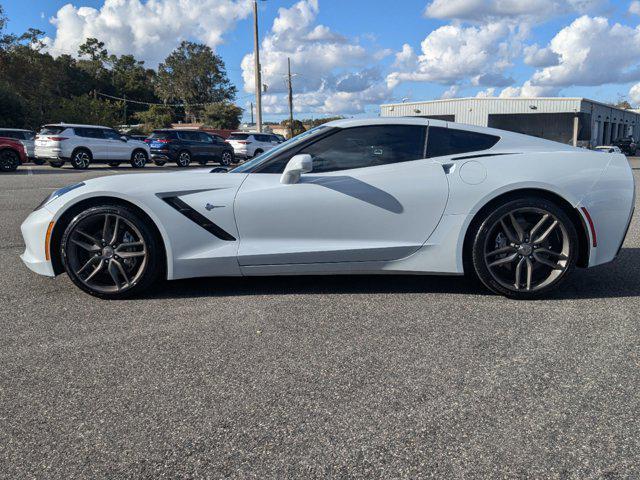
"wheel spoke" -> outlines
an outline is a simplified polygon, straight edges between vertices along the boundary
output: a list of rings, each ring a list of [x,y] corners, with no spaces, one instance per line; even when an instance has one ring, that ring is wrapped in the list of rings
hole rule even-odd
[[[529,232],[529,238],[533,239],[536,235],[542,226],[548,219],[551,215],[547,213],[545,213],[540,220],[531,230],[531,232]]]
[[[513,253],[512,255],[505,257],[488,264],[488,267],[491,268],[502,265],[505,265],[511,263],[518,258],[518,257],[517,253]]]
[[[511,214],[510,212],[509,216],[512,224],[515,230],[517,235],[520,242],[524,241],[525,235],[524,231],[512,212]]]
[[[142,257],[146,255],[146,251],[142,251],[140,252],[118,252],[118,256],[121,258],[126,259],[138,257]]]
[[[93,278],[102,270],[104,263],[101,261],[96,267],[90,274],[90,275],[85,278],[85,283],[90,281]]]
[[[504,246],[506,247],[499,248],[491,252],[485,254],[485,258],[489,258],[498,255],[506,253],[511,253],[516,251],[516,248],[511,246]]]
[[[113,232],[113,234],[111,238],[110,245],[116,244],[115,243],[117,239],[117,237],[120,221],[120,219],[117,215],[115,218],[115,222]]]
[[[500,219],[500,223],[504,232],[511,243],[518,243],[518,240],[516,236],[512,231],[507,225],[504,220],[505,219]]]
[[[553,230],[558,226],[559,222],[555,219],[550,226],[545,231],[541,236],[534,240],[534,244],[538,244],[546,240]]]
[[[131,248],[140,246],[144,246],[144,242],[140,241],[137,241],[133,242],[128,242],[120,244],[115,250],[116,252],[120,252],[122,248]]]
[[[126,271],[123,266],[119,261],[113,260],[112,261],[116,266],[122,277],[125,281],[126,286],[130,283],[129,277],[127,275]]]
[[[91,235],[81,230],[77,229],[76,228],[75,233],[76,233],[83,236],[91,241],[94,245],[98,246],[100,245],[100,241],[98,239]]]
[[[105,216],[102,233],[102,238],[103,242],[106,242],[107,240],[107,236],[109,224],[109,215],[105,213],[104,218]]]
[[[76,272],[77,276],[84,272],[87,268],[94,264],[95,262],[100,260],[100,256],[93,256]]]
[[[109,261],[108,268],[108,272],[110,275],[112,279],[117,290],[121,289],[119,280],[118,279],[118,271],[116,265],[115,267],[116,263],[113,259]]]
[[[562,270],[565,268],[564,267],[547,259],[543,257],[537,252],[536,251],[533,255],[535,260],[542,264],[552,268],[552,269],[557,270]]]
[[[562,253],[553,251],[548,249],[540,249],[535,252],[538,254],[547,254],[553,256],[557,258],[557,261],[561,261],[568,260],[568,256]]]
[[[524,257],[517,263],[515,271],[515,277],[514,286],[516,289],[520,289],[521,279],[522,267],[525,262],[525,261]]]
[[[73,238],[72,237],[71,242],[75,244],[81,248],[92,253],[97,252],[101,249],[98,245],[92,245],[82,241]]]
[[[533,265],[532,261],[528,258],[526,258],[527,273],[526,280],[526,288],[527,290],[531,290],[532,278],[533,269]]]

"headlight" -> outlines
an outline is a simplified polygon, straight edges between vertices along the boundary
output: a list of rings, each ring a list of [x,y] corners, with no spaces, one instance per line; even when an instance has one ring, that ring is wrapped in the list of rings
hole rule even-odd
[[[85,184],[84,182],[80,182],[80,183],[69,185],[57,190],[53,192],[44,199],[33,211],[40,209],[48,203],[61,196],[77,188],[84,186]]]

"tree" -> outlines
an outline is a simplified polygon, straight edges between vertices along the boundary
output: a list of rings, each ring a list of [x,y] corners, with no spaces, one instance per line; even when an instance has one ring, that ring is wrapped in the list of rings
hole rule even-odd
[[[633,108],[630,103],[626,100],[621,100],[614,106],[621,109],[623,109],[627,110]]]
[[[70,123],[80,123],[114,127],[120,124],[121,118],[122,104],[118,102],[113,102],[97,99],[90,95],[86,94],[68,99],[62,99],[59,104],[57,111],[52,114],[56,117],[52,121]]]
[[[300,134],[306,131],[306,130],[302,122],[294,119],[293,122],[293,136],[299,135]],[[281,125],[285,127],[290,131],[289,128],[289,119],[281,121]]]
[[[340,120],[345,118],[342,116],[332,116],[334,117],[329,117],[313,119],[305,119],[301,120],[302,123],[306,125],[311,125],[309,126],[314,127],[336,120]]]
[[[171,108],[160,105],[151,105],[148,110],[136,113],[134,116],[137,120],[144,124],[143,130],[148,133],[155,129],[172,127],[171,126],[174,119],[174,113]]]
[[[21,127],[25,126],[24,100],[14,91],[7,85],[0,83],[0,127]]]
[[[230,102],[219,102],[205,106],[203,116],[203,120],[207,125],[217,129],[237,129],[240,124],[243,111],[243,109]]]
[[[232,85],[227,76],[224,63],[221,58],[217,55],[206,45],[183,41],[158,67],[156,90],[159,97],[166,102],[179,102],[184,104],[188,114],[193,115],[203,109],[192,104],[213,103],[235,99],[236,88]]]

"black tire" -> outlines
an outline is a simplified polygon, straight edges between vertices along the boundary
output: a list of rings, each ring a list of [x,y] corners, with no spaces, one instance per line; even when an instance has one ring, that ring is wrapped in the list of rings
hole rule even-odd
[[[36,165],[40,166],[45,164],[46,162],[45,160],[37,159],[32,159],[32,162]]]
[[[164,161],[158,160],[154,160],[154,164],[158,166],[163,166],[167,163]]]
[[[109,162],[108,165],[113,168],[118,168],[120,166],[120,162]]]
[[[254,152],[253,157],[256,157],[262,154],[263,152],[263,150],[261,149],[256,149]]]
[[[74,169],[83,170],[88,169],[89,166],[93,159],[90,151],[83,148],[79,148],[73,152],[70,161],[71,164]]]
[[[64,164],[64,162],[62,161],[50,161],[49,164],[51,167],[56,168],[61,168]]]
[[[104,299],[121,299],[139,295],[149,288],[157,281],[161,279],[164,268],[164,251],[161,240],[149,222],[131,209],[125,206],[104,204],[84,211],[74,218],[65,230],[60,245],[60,256],[66,272],[76,286],[93,296]],[[124,237],[131,231],[138,230],[134,233],[144,242],[144,246],[137,246],[145,251],[144,257],[127,258],[124,253],[113,246],[119,241],[113,233],[114,218],[118,216],[122,240],[121,246],[128,242],[136,242],[135,236],[132,241]],[[117,262],[131,278],[116,274],[124,284],[122,288],[114,282],[111,271],[112,262]],[[107,229],[107,237],[115,237],[116,241],[112,242],[113,238],[102,239],[102,231],[101,225],[107,217],[111,219],[112,230]],[[77,266],[84,264],[87,258],[91,260],[98,256],[93,264],[86,263],[91,271],[87,276]],[[92,285],[87,281],[87,277],[92,274],[99,280]],[[96,241],[92,242],[85,234],[77,233],[81,229]],[[85,248],[77,246],[77,239],[85,243]],[[85,258],[79,258],[78,252],[85,252]],[[108,283],[113,283],[114,290],[108,290]],[[96,245],[98,249],[88,250],[86,244],[90,247]],[[93,222],[97,228],[97,233],[90,227]],[[95,267],[100,271],[96,274],[92,271]],[[133,259],[134,263],[126,264]],[[104,286],[99,283],[103,279]],[[85,275],[84,279],[79,275]],[[133,230],[129,223],[134,226]]]
[[[130,162],[132,168],[136,168],[136,169],[145,167],[148,161],[148,154],[143,150],[135,150],[132,155]]]
[[[183,168],[185,168],[189,166],[192,158],[190,152],[189,152],[185,150],[179,152],[176,161],[177,166]]]
[[[578,256],[579,242],[576,228],[564,209],[549,200],[534,196],[529,196],[518,199],[507,201],[488,213],[478,221],[471,248],[471,261],[473,269],[479,280],[491,291],[515,299],[532,299],[542,297],[557,289],[561,282],[570,275],[575,266]],[[515,224],[520,225],[520,231],[515,229]]]
[[[227,150],[222,153],[220,161],[220,164],[224,166],[228,166],[232,164],[234,160],[234,157],[233,152]]]
[[[11,172],[16,170],[20,164],[20,157],[18,153],[10,148],[5,149],[0,151],[0,172]]]

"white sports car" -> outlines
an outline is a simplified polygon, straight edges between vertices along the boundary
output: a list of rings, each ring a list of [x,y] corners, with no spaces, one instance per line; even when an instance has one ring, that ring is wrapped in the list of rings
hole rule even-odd
[[[186,172],[108,176],[70,185],[51,194],[21,225],[26,247],[22,260],[33,271],[50,277],[66,272],[78,287],[101,298],[120,298],[140,293],[159,278],[176,279],[207,276],[293,275],[306,274],[466,274],[478,277],[492,291],[514,298],[531,298],[554,290],[575,267],[590,267],[614,260],[621,246],[632,217],[635,192],[633,174],[624,155],[598,153],[509,132],[418,118],[379,118],[335,121],[315,128],[230,171],[192,170]]]

